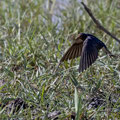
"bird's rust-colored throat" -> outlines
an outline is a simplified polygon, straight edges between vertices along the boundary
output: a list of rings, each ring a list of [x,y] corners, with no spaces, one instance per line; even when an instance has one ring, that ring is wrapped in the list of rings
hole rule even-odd
[[[73,43],[74,44],[78,44],[83,43],[83,40],[79,38],[78,38],[74,40]]]

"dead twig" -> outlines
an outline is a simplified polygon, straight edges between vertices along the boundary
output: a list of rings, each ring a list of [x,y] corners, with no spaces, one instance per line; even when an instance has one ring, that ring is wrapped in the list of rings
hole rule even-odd
[[[84,7],[84,8],[89,15],[93,21],[97,26],[99,29],[103,31],[107,34],[113,38],[118,42],[120,43],[120,39],[119,39],[116,37],[105,28],[101,25],[99,21],[94,17],[90,9],[82,2],[81,3]]]

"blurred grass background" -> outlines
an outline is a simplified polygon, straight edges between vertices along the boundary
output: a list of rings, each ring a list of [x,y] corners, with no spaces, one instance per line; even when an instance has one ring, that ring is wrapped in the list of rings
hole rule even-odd
[[[56,67],[60,59],[65,52],[66,49],[70,46],[71,42],[68,38],[72,34],[76,32],[78,33],[83,32],[92,34],[96,36],[106,44],[106,45],[113,54],[120,54],[120,44],[113,39],[97,28],[80,3],[80,0],[62,0],[64,1],[54,0],[0,0],[0,119],[3,120],[8,119],[12,120],[19,119],[43,119],[47,120],[49,113],[56,111],[60,111],[59,120],[68,119],[75,110],[74,101],[74,97],[75,87],[73,83],[76,81],[76,84],[84,88],[84,90],[78,90],[78,96],[80,96],[80,119],[96,120],[109,119],[114,119],[119,120],[120,116],[120,62],[119,58],[110,58],[102,52],[100,52],[100,55],[96,62],[87,70],[79,76],[78,69],[79,62],[79,58],[75,60],[66,62],[61,65],[58,70],[56,74],[53,74],[53,71]],[[87,0],[83,2],[91,9],[96,18],[100,21],[102,25],[119,38],[120,38],[120,0],[106,0],[108,1],[100,0]],[[18,98],[22,99],[27,105],[28,105],[25,110],[22,106],[18,111],[14,112],[14,108],[9,105],[11,101]]]

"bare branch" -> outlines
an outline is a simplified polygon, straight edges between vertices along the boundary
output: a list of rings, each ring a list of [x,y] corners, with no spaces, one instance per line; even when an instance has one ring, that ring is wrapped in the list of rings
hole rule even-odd
[[[118,42],[120,43],[120,39],[119,39],[111,33],[105,28],[101,25],[99,21],[94,17],[90,9],[82,2],[81,3],[84,7],[84,8],[91,18],[98,28],[103,31],[107,34],[113,38]]]

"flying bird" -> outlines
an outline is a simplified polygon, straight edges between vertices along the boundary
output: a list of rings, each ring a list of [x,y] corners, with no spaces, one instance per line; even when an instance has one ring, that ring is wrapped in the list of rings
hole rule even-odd
[[[79,68],[79,72],[82,72],[88,68],[95,62],[98,57],[99,50],[102,49],[106,52],[105,53],[109,55],[110,56],[114,56],[108,49],[104,43],[96,37],[90,34],[82,33],[80,33],[75,39],[73,42],[73,44],[71,46],[66,52],[61,59],[59,65],[64,61],[70,60],[78,57],[81,56],[80,61]]]

